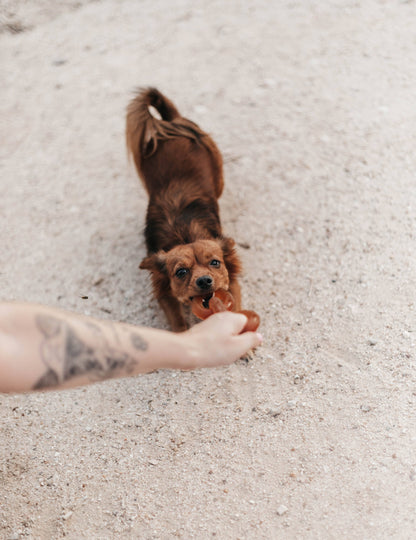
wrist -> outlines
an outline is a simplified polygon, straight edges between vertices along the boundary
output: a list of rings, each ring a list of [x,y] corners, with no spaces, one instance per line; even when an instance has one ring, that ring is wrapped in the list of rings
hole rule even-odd
[[[178,333],[170,333],[172,338],[165,358],[166,369],[170,369],[191,370],[197,368],[197,360],[198,356],[197,349],[194,344],[194,340],[192,338],[192,334],[188,331]]]

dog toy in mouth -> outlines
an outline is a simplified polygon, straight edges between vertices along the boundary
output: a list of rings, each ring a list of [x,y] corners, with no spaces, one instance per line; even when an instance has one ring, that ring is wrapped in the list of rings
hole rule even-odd
[[[213,295],[209,297],[197,296],[193,297],[191,306],[193,314],[200,319],[205,319],[214,313],[225,311],[232,311],[234,304],[234,299],[230,292],[220,289],[213,293]],[[256,312],[249,310],[242,310],[238,312],[245,315],[248,319],[246,324],[242,331],[242,332],[253,331],[257,330],[260,323],[260,317]]]

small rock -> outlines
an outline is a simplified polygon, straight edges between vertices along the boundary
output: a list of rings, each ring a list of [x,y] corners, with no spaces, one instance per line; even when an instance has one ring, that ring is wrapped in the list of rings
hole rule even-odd
[[[53,60],[52,63],[53,66],[59,66],[63,65],[68,61],[65,59],[55,59],[57,60]]]
[[[158,465],[158,461],[156,460],[149,460],[148,462],[149,464],[154,466]]]
[[[285,514],[288,510],[288,508],[284,505],[280,505],[277,509],[276,511],[279,516],[281,516]]]
[[[367,412],[371,411],[372,408],[368,405],[361,405],[360,408],[363,412]]]
[[[238,244],[241,248],[246,249],[250,249],[251,246],[250,245],[248,242],[239,242]]]
[[[67,520],[71,517],[73,513],[72,511],[69,511],[65,513],[62,517],[63,520]]]
[[[277,83],[275,79],[271,78],[265,78],[261,84],[262,86],[267,87],[272,87],[276,86]]]
[[[196,105],[194,108],[195,113],[199,115],[203,115],[207,113],[208,111],[207,107],[204,105]]]
[[[370,339],[369,341],[368,339],[368,343],[370,346],[374,346],[377,345],[377,341],[372,339]]]

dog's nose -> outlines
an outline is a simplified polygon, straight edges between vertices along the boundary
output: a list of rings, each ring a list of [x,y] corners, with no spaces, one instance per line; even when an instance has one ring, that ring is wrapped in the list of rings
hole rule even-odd
[[[199,277],[196,281],[196,284],[199,288],[203,290],[207,290],[211,288],[213,281],[211,277],[209,276],[201,276],[203,277]]]

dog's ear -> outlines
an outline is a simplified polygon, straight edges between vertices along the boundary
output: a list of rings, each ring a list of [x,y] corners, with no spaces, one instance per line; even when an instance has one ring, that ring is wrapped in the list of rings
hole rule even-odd
[[[235,242],[232,238],[228,237],[222,237],[219,241],[221,247],[223,252],[224,260],[227,270],[229,274],[230,280],[235,278],[241,271],[242,267],[241,262],[237,254],[235,247]]]
[[[219,241],[224,254],[224,255],[228,254],[233,251],[235,246],[235,242],[232,238],[228,237],[221,237]]]
[[[144,258],[141,262],[139,266],[140,269],[146,269],[152,272],[159,272],[165,274],[167,273],[166,264],[166,252],[162,251],[150,255]]]

